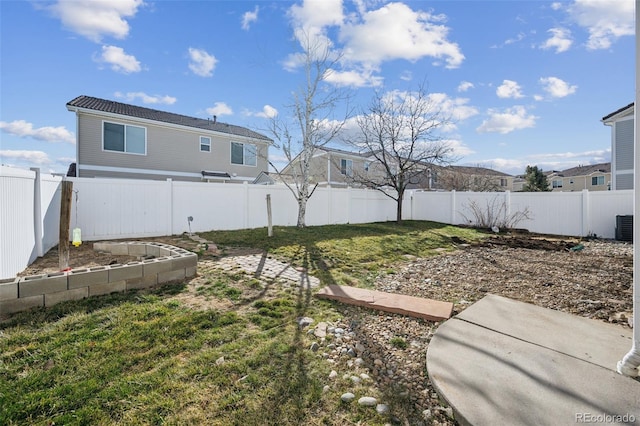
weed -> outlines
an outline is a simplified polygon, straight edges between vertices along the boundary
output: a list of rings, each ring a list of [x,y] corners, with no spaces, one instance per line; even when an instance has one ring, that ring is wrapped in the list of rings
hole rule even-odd
[[[405,339],[401,337],[395,336],[390,339],[390,344],[394,347],[400,349],[406,349],[408,345]]]

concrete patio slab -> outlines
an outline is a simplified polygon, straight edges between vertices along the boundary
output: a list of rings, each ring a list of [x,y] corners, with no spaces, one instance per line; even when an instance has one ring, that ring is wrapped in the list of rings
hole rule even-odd
[[[453,308],[453,304],[449,302],[445,302],[429,299],[365,289],[347,286],[333,285],[329,285],[319,290],[316,294],[317,297],[326,299],[335,300],[348,304],[367,307],[373,309],[415,317],[433,321],[439,321],[450,318]]]
[[[624,328],[543,308],[497,296],[489,295],[440,326],[429,345],[427,356],[427,367],[430,379],[440,395],[453,409],[457,420],[464,425],[574,425],[578,423],[607,424],[640,424],[640,382],[616,373],[616,362],[631,348],[631,332]]]

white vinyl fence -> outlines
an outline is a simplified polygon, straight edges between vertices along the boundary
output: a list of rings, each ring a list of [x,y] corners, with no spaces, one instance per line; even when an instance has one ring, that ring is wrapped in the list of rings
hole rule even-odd
[[[60,186],[61,178],[43,174],[38,170],[25,170],[0,166],[0,279],[12,277],[50,249],[58,244],[59,234],[60,200]]]
[[[71,228],[81,228],[83,241],[139,238],[179,234],[187,232],[267,227],[266,195],[270,193],[274,226],[295,226],[297,218],[297,203],[287,187],[279,185],[263,185],[111,179],[68,178],[72,181],[74,194],[71,215]],[[573,236],[595,235],[605,238],[615,238],[616,215],[633,215],[633,190],[598,192],[512,193],[434,192],[412,191],[406,193],[403,209],[403,219],[427,220],[450,224],[468,224],[475,219],[469,207],[473,201],[481,208],[491,204],[505,206],[506,214],[528,210],[530,219],[518,223],[517,227],[540,233]],[[11,278],[58,243],[61,178],[42,174],[35,170],[28,171],[0,166],[0,279]],[[317,188],[307,206],[306,224],[312,226],[330,224],[365,223],[396,220],[396,204],[392,199],[375,190],[344,188]]]

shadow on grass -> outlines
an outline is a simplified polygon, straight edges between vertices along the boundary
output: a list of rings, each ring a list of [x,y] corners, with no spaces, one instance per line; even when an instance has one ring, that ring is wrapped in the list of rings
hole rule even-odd
[[[256,424],[283,425],[296,425],[309,423],[310,408],[321,399],[322,386],[319,380],[309,370],[310,357],[315,356],[306,346],[304,337],[308,330],[298,325],[299,319],[310,315],[313,294],[309,275],[303,273],[297,285],[297,290],[295,294],[295,311],[294,316],[296,323],[286,352],[283,357],[274,358],[274,369],[280,373],[274,379],[271,396],[263,399],[253,412],[246,413],[246,419]],[[325,269],[324,283],[331,283],[332,279],[330,271],[312,259],[321,259],[316,245],[307,245],[300,248],[298,255],[302,256],[302,268],[306,271],[312,268],[316,270]]]

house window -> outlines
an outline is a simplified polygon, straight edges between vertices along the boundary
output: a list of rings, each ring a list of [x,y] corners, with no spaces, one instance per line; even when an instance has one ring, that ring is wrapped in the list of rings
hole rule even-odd
[[[563,186],[563,182],[560,178],[560,180],[553,180],[552,183],[552,187],[555,188],[562,188]]]
[[[367,172],[369,171],[371,163],[367,161],[365,161],[364,164],[364,171]]]
[[[507,185],[507,179],[505,178],[500,178],[500,186],[502,187],[506,187]]]
[[[202,136],[200,138],[200,151],[203,152],[211,152],[211,138]]]
[[[352,160],[345,159],[341,159],[340,167],[341,171],[341,174],[348,176],[352,176],[353,174],[353,164]]]
[[[604,176],[598,176],[596,177],[592,177],[592,186],[604,185]]]
[[[570,184],[574,185],[572,184],[574,184],[574,180],[572,177],[570,180]]]
[[[103,149],[107,151],[112,151],[146,155],[146,128],[142,127],[105,122],[103,122]]]
[[[256,166],[257,160],[257,150],[255,145],[251,144],[246,144],[242,143],[232,142],[231,145],[231,163],[243,165]]]

